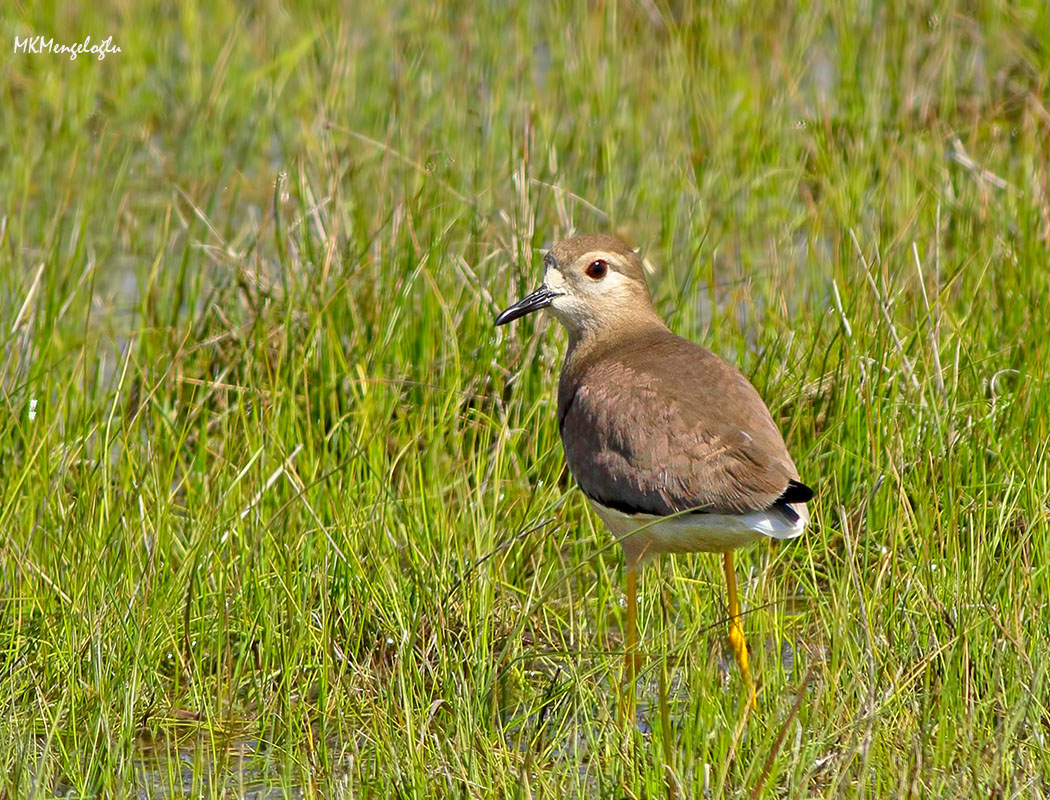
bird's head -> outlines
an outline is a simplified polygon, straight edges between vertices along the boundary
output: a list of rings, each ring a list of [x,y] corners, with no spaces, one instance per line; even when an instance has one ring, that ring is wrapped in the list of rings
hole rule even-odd
[[[604,235],[582,235],[565,240],[555,245],[544,257],[545,274],[543,283],[538,289],[501,312],[496,318],[495,325],[502,325],[537,310],[548,307],[576,340],[595,332],[630,328],[635,323],[650,323],[657,319],[646,282],[641,259],[627,244],[615,237]]]

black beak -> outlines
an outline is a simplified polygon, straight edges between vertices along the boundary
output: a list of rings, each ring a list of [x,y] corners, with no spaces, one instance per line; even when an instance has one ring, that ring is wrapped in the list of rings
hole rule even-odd
[[[550,305],[553,299],[563,294],[552,290],[544,284],[527,296],[502,311],[495,319],[495,325],[500,326]]]

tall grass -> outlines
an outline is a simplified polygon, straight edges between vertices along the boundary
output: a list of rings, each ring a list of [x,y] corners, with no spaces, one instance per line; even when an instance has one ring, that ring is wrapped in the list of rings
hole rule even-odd
[[[14,53],[0,65],[0,766],[4,796],[617,797],[1047,796],[1050,518],[1050,109],[1050,14],[1043,3],[732,3],[693,11],[685,4],[404,4],[393,8],[209,4],[76,6],[57,3],[0,10],[3,39],[46,34],[62,44],[111,36],[122,52],[100,60]],[[714,557],[669,557],[643,577],[640,728],[628,734],[615,721],[621,653],[621,558],[565,472],[552,399],[564,341],[547,319],[495,331],[492,313],[539,281],[539,252],[570,231],[617,231],[645,250],[657,305],[672,327],[738,363],[766,397],[817,500],[805,539],[741,551],[739,568],[761,704],[744,720],[744,688],[725,646],[724,586]],[[669,720],[656,713],[658,675],[670,678]]]

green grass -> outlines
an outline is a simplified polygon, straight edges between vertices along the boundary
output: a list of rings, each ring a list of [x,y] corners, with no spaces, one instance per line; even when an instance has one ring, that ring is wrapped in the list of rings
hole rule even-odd
[[[388,10],[135,4],[4,6],[1,41],[37,34],[65,43],[110,36],[123,50],[102,60],[8,53],[0,66],[0,779],[0,797],[661,797],[674,785],[680,797],[1029,797],[1050,795],[1050,574],[1050,6],[1037,2],[731,4],[698,12],[657,3],[411,6]],[[565,472],[552,399],[565,338],[548,318],[494,330],[493,313],[539,281],[541,250],[572,230],[620,232],[645,249],[656,303],[672,327],[736,362],[768,399],[806,481],[818,490],[804,539],[742,551],[737,562],[761,703],[742,726],[743,683],[728,657],[721,562],[711,555],[671,558],[643,575],[642,628],[647,664],[638,699],[650,731],[627,734],[615,723],[621,650],[621,558]],[[657,676],[667,669],[670,725],[657,714]]]

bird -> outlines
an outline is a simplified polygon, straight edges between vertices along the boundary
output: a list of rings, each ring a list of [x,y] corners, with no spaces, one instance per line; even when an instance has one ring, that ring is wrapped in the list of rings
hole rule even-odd
[[[643,563],[665,553],[711,552],[722,553],[728,600],[728,640],[748,693],[749,709],[757,704],[740,610],[732,551],[764,538],[785,539],[800,537],[810,519],[807,504],[815,494],[801,479],[783,437],[757,390],[741,372],[710,350],[671,331],[655,309],[640,256],[620,238],[604,234],[584,234],[557,242],[543,257],[544,275],[542,285],[495,316],[496,327],[543,309],[549,310],[567,331],[568,345],[557,388],[557,420],[567,467],[595,513],[623,547],[627,611],[624,626],[623,714],[633,720],[637,673],[637,573]]]

